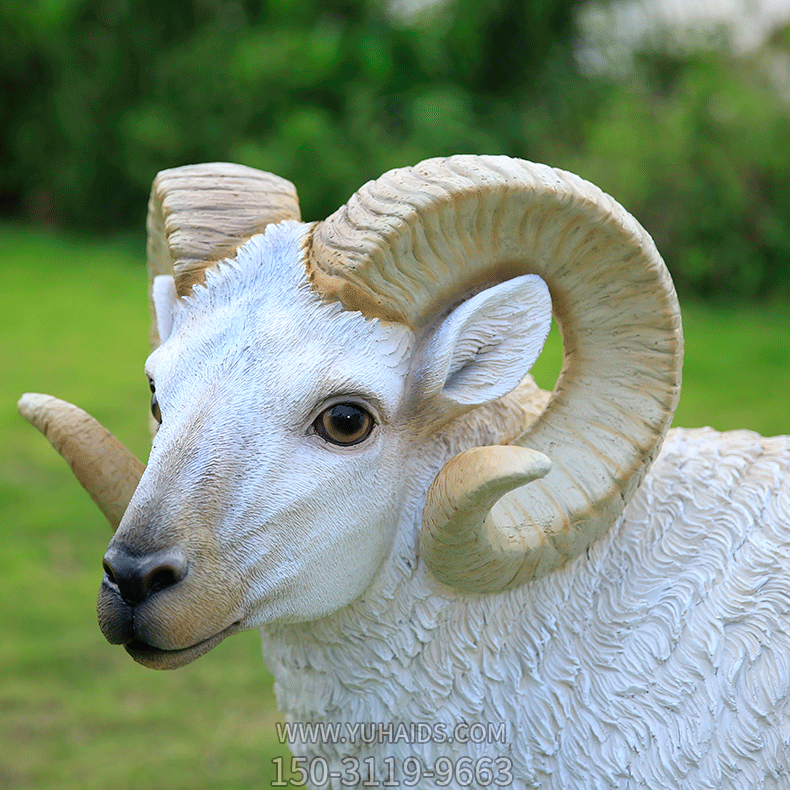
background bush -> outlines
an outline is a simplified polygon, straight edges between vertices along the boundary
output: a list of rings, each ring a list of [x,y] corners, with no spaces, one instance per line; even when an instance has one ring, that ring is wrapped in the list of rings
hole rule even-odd
[[[576,0],[461,0],[409,14],[391,12],[381,0],[188,0],[178,3],[138,0],[5,0],[0,13],[0,209],[9,217],[103,232],[142,228],[148,189],[157,170],[191,162],[231,160],[276,172],[298,185],[305,219],[326,217],[362,183],[393,167],[455,152],[504,153],[572,169],[609,191],[638,217],[656,239],[682,291],[700,296],[760,297],[790,292],[790,113],[790,36],[780,32],[758,52],[736,58],[723,40],[699,48],[679,47],[672,37],[635,53],[632,62],[592,74],[579,68],[579,12],[586,5]]]

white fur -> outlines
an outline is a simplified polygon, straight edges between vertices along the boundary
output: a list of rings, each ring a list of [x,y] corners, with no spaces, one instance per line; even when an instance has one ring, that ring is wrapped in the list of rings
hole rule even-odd
[[[233,505],[220,509],[212,526],[228,561],[237,565],[246,583],[246,627],[276,620],[305,620],[336,610],[361,594],[388,552],[396,522],[390,515],[401,507],[401,487],[380,471],[397,467],[402,444],[396,423],[412,334],[398,325],[385,326],[316,299],[298,268],[304,226],[288,222],[249,242],[235,260],[209,272],[206,284],[176,307],[171,335],[148,360],[147,373],[154,380],[163,421],[153,444],[150,467],[161,463],[163,476],[176,447],[195,446],[199,455],[191,470],[196,475],[213,469],[223,502]],[[309,430],[319,412],[339,399],[364,403],[379,421],[373,437],[361,447],[336,448]],[[176,484],[183,489],[197,483],[188,470]]]
[[[524,309],[506,310],[496,293],[479,296],[447,318],[424,343],[403,327],[370,320],[320,300],[305,281],[301,259],[305,226],[287,221],[248,242],[233,262],[225,262],[173,310],[171,333],[147,364],[164,417],[138,497],[156,497],[171,484],[174,454],[183,455],[176,484],[216,490],[209,528],[216,531],[224,556],[244,580],[243,625],[259,628],[281,709],[290,721],[366,723],[506,723],[506,743],[292,743],[295,754],[328,759],[330,769],[344,771],[343,757],[372,758],[381,782],[394,764],[400,782],[406,757],[418,756],[425,771],[440,757],[505,758],[511,762],[515,788],[790,788],[790,686],[790,490],[790,442],[751,434],[673,431],[633,500],[608,534],[566,567],[517,590],[488,596],[458,594],[432,579],[417,556],[422,504],[428,485],[446,460],[467,447],[507,440],[498,427],[481,421],[461,431],[456,419],[472,404],[503,394],[486,384],[494,375],[504,391],[516,384],[534,357],[529,350],[509,364],[496,348],[542,343],[547,325],[541,313],[523,336]],[[355,447],[335,448],[310,431],[311,423],[326,405],[349,398],[367,406],[379,422],[369,441]],[[498,340],[475,344],[495,321]],[[428,413],[434,395],[442,413]],[[518,302],[519,283],[507,292]]]

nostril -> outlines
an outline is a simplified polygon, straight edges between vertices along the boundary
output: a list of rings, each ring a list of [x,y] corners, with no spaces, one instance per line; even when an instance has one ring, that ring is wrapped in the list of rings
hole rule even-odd
[[[180,549],[172,548],[139,556],[122,546],[111,546],[104,558],[103,565],[108,582],[117,586],[121,596],[128,604],[135,605],[140,604],[151,596],[175,585],[187,575],[187,561]]]
[[[150,570],[143,581],[145,587],[149,595],[168,588],[178,583],[186,574],[186,565],[182,566],[168,563],[165,563]]]
[[[158,591],[174,585],[177,581],[174,572],[169,568],[165,568],[157,570],[146,579],[148,592],[152,594]]]

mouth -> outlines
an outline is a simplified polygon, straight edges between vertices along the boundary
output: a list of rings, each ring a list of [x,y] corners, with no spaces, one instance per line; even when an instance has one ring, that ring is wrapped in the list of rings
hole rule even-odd
[[[211,650],[227,637],[236,633],[241,629],[241,622],[237,621],[213,636],[186,648],[171,650],[162,649],[148,644],[138,639],[134,639],[123,645],[126,651],[137,662],[151,669],[167,670],[179,668],[195,660]]]

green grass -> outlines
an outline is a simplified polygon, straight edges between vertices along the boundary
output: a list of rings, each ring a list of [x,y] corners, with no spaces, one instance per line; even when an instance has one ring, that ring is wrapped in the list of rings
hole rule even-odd
[[[229,789],[267,787],[274,757],[288,753],[276,740],[274,724],[279,718],[255,632],[232,638],[198,661],[176,672],[156,673],[134,664],[121,649],[108,646],[96,626],[95,598],[101,576],[100,561],[111,533],[101,515],[47,443],[16,414],[15,402],[23,391],[45,391],[86,407],[142,458],[147,457],[147,387],[141,368],[147,352],[147,306],[142,248],[63,238],[40,231],[0,227],[0,270],[3,280],[0,395],[0,598],[3,638],[0,651],[0,786],[10,788]],[[790,311],[787,306],[710,308],[687,305],[684,311],[687,345],[684,389],[676,423],[687,426],[708,424],[720,429],[746,427],[766,433],[790,432]],[[536,373],[545,386],[557,372],[559,345],[554,335]]]

